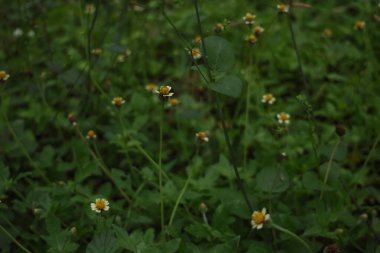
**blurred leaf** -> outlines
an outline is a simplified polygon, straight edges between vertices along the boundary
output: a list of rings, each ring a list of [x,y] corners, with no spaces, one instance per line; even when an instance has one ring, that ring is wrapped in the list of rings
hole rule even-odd
[[[243,85],[241,80],[237,76],[233,76],[229,75],[230,76],[225,76],[213,83],[209,83],[209,88],[219,93],[236,98],[240,96],[242,88]]]
[[[229,42],[223,38],[215,36],[211,36],[204,39],[206,49],[208,58],[208,62],[212,70],[216,72],[223,72],[230,71],[233,66],[235,61],[235,57],[231,46]],[[202,54],[205,55],[205,51],[206,50],[202,49]]]
[[[288,175],[284,169],[278,168],[270,167],[268,168],[263,169],[257,174],[256,178],[257,182],[257,186],[263,191],[270,192],[282,192],[286,190],[289,186],[289,180]]]
[[[86,251],[86,253],[112,253],[116,252],[119,248],[117,241],[114,236],[113,232],[109,230],[110,231],[105,231],[99,234],[96,234],[93,239],[88,245]]]

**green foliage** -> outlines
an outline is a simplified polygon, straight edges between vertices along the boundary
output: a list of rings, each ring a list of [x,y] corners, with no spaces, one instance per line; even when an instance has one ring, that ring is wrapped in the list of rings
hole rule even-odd
[[[275,2],[264,1],[220,0],[198,1],[199,17],[196,16],[194,1],[171,0],[129,1],[35,1],[8,1],[0,10],[3,20],[1,29],[0,70],[10,75],[7,80],[0,71],[0,252],[99,253],[208,253],[231,252],[266,253],[307,252],[304,242],[315,252],[326,252],[328,246],[335,245],[343,252],[379,252],[380,214],[379,168],[380,164],[380,85],[379,8],[374,1],[307,1],[291,6],[291,14],[278,15]],[[267,210],[272,220],[264,222],[263,229],[251,229],[252,211]],[[172,98],[161,96],[146,87],[149,83],[171,86]],[[265,29],[254,45],[246,40],[257,24]],[[101,197],[109,201],[109,211],[94,212],[95,201]],[[248,11],[256,16],[254,25],[246,25],[242,18]],[[280,123],[277,116],[282,112],[290,114],[290,124]],[[199,49],[203,57],[191,59],[188,48]],[[126,102],[119,107],[111,103],[117,95]],[[365,30],[355,29],[355,21],[365,20]],[[276,97],[273,103],[262,102],[265,94]],[[202,29],[205,48],[196,36],[200,35],[199,25]],[[86,138],[89,130],[96,131],[96,139]],[[344,134],[336,134],[336,125],[344,128]],[[207,138],[199,138],[201,130]]]

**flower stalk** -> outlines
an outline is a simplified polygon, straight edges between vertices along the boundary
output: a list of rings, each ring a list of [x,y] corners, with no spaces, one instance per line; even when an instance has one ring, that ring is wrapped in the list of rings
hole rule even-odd
[[[282,227],[276,224],[271,220],[270,219],[270,223],[272,227],[282,232],[287,234],[295,239],[303,245],[309,251],[307,252],[313,253],[312,249],[310,247],[305,241],[295,234],[289,230]]]

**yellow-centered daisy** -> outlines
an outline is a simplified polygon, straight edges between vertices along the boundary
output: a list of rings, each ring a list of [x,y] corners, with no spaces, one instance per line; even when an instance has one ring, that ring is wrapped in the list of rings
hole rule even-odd
[[[0,82],[4,82],[8,80],[10,76],[6,71],[2,70],[0,72]]]
[[[277,8],[279,14],[284,14],[289,12],[289,5],[285,4],[279,4],[278,3]]]
[[[145,86],[146,90],[150,92],[150,93],[154,93],[155,92],[157,87],[155,83],[149,83],[149,84]]]
[[[250,25],[254,24],[255,22],[256,15],[254,15],[250,13],[246,13],[244,17],[243,18],[243,19],[245,23],[245,24]]]
[[[196,132],[196,137],[199,142],[204,143],[202,142],[207,142],[209,141],[209,137],[207,132],[201,131],[197,133]]]
[[[254,211],[251,217],[251,221],[252,229],[258,229],[258,230],[263,228],[264,224],[270,219],[270,215],[266,213],[266,208],[264,208],[260,211]]]
[[[201,52],[199,48],[192,48],[191,51],[191,55],[194,60],[197,60],[201,58],[202,56]]]
[[[364,30],[365,28],[365,22],[363,21],[356,21],[355,24],[354,28],[357,30]]]
[[[86,138],[90,140],[92,139],[96,139],[97,137],[96,132],[92,130],[89,130],[87,133]]]
[[[117,96],[113,98],[112,103],[113,104],[117,107],[121,107],[125,102],[125,101],[122,97],[118,96]]]
[[[108,211],[110,207],[109,208],[109,203],[106,199],[102,198],[97,198],[94,203],[91,203],[91,210],[96,211],[94,212],[100,213],[106,211]]]
[[[263,33],[265,29],[262,27],[258,25],[256,25],[253,29],[253,33],[257,36],[259,36]]]
[[[154,91],[159,94],[160,98],[168,98],[174,95],[174,93],[172,92],[170,92],[172,88],[170,87],[172,86],[160,86],[159,90]]]
[[[282,124],[289,124],[290,122],[290,115],[286,113],[282,112],[278,114],[277,113],[277,118],[279,123]]]
[[[266,94],[264,94],[261,101],[263,102],[261,103],[273,104],[276,100],[276,98],[270,93]]]

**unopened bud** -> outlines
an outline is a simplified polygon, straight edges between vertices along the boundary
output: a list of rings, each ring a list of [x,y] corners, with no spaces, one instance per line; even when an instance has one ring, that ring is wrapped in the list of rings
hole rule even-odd
[[[346,130],[344,126],[340,124],[337,124],[335,127],[335,131],[338,136],[343,137],[345,134]]]
[[[77,124],[77,120],[76,116],[72,113],[71,112],[68,116],[68,119],[70,123],[74,126],[78,125]]]
[[[204,213],[206,213],[208,210],[207,206],[203,201],[201,204],[200,202],[199,209],[200,211]]]
[[[75,226],[70,228],[70,233],[74,235],[77,233],[77,229]]]
[[[217,23],[214,28],[214,30],[216,33],[220,33],[220,32],[224,31],[225,28],[223,24],[221,23]]]

